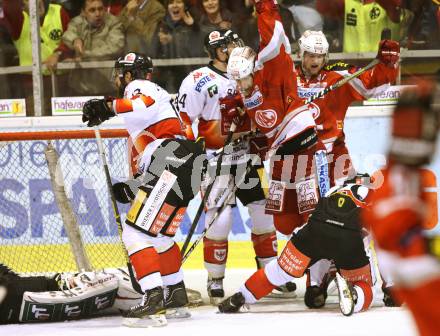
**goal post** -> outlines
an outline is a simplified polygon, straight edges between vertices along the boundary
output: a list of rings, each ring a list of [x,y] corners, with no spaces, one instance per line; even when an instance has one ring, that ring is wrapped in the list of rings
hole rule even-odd
[[[62,272],[88,268],[95,269],[125,266],[127,262],[126,254],[122,247],[103,168],[101,163],[94,130],[42,130],[25,132],[11,132],[0,133],[0,261],[6,264],[22,274],[36,274]],[[128,177],[127,138],[127,131],[120,129],[108,129],[101,132],[109,163],[109,168],[112,178],[116,180],[124,180]],[[59,155],[59,161],[50,169],[44,155],[49,142]],[[66,199],[59,201],[56,196],[58,193],[52,182],[61,175],[51,177],[51,173],[62,172],[62,181]],[[69,239],[69,230],[63,225],[70,220],[80,235],[73,244]],[[66,204],[72,206],[70,215],[60,211]],[[72,251],[72,246],[76,245],[75,250],[84,253],[82,257]],[[121,214],[126,213],[128,207],[120,206]]]

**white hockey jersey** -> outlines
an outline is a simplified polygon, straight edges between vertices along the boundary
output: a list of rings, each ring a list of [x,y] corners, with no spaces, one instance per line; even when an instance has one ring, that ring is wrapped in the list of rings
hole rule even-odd
[[[206,149],[217,149],[223,147],[227,135],[222,135],[220,124],[221,116],[220,111],[219,98],[235,94],[236,84],[234,80],[228,78],[225,73],[217,69],[211,64],[193,71],[184,79],[180,87],[176,101],[181,117],[187,128],[187,134],[192,134],[191,126],[194,121],[198,119],[198,136],[205,137]]]
[[[167,138],[184,137],[183,125],[173,104],[171,96],[166,91],[156,84],[147,80],[134,80],[128,84],[125,90],[123,99],[115,99],[113,102],[113,108],[115,112],[123,118],[126,127],[129,133],[133,146],[129,147],[131,158],[132,173],[142,170],[137,163],[139,155],[144,156],[142,167],[148,166],[150,160],[146,160],[162,141]]]

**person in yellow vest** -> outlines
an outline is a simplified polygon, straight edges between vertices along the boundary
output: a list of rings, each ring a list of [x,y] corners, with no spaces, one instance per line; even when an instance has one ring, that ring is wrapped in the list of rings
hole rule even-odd
[[[56,67],[59,61],[64,57],[62,45],[62,35],[66,31],[70,18],[68,14],[60,5],[50,4],[50,0],[38,0],[37,5],[38,13],[40,18],[41,56],[42,63],[48,67],[43,73],[44,103],[43,115],[50,115],[50,100],[52,93],[51,78],[49,75]],[[3,9],[5,22],[18,53],[20,66],[28,66],[32,65],[32,55],[31,28],[29,12],[29,0],[3,0]],[[11,86],[17,86],[13,88],[17,97],[22,97],[26,98],[26,107],[27,115],[34,115],[33,111],[32,80],[32,76],[28,73],[24,74],[14,75],[15,79],[11,81]],[[58,91],[62,92],[66,81],[57,77]]]
[[[337,0],[333,1],[317,0],[317,9],[322,15],[332,17],[343,17],[343,52],[377,52],[378,43],[381,39],[381,32],[385,29],[391,29],[391,39],[399,41],[405,36],[404,32],[412,20],[413,16],[412,12],[402,7],[402,0]]]
[[[42,62],[51,70],[55,68],[62,54],[62,50],[57,49],[60,45],[62,36],[68,25],[70,18],[67,12],[59,5],[49,3],[49,0],[38,0],[38,12],[40,17],[41,55]],[[32,65],[32,55],[31,32],[30,22],[28,10],[29,7],[28,0],[3,0],[3,6],[5,18],[8,24],[9,32],[17,50],[19,58],[19,65],[23,66]]]

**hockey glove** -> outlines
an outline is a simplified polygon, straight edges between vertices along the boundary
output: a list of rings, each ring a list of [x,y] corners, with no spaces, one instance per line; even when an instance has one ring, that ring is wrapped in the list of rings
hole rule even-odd
[[[266,155],[269,148],[268,138],[263,134],[262,133],[258,133],[257,135],[249,140],[250,148],[250,153],[258,155],[261,159],[263,161],[267,160],[266,159]]]
[[[377,57],[380,61],[382,63],[388,67],[391,68],[397,68],[399,59],[400,59],[400,46],[399,42],[392,40],[381,40],[379,44],[379,49]]]
[[[84,104],[83,109],[82,121],[86,123],[88,127],[98,126],[98,125],[116,115],[109,106],[108,103],[112,101],[111,97],[104,99],[92,99],[88,101]]]
[[[235,95],[229,95],[225,97],[219,99],[220,108],[221,116],[221,130],[223,135],[227,135],[233,122],[237,127],[235,132],[243,132],[250,131],[250,120],[246,115],[244,106],[240,93]]]

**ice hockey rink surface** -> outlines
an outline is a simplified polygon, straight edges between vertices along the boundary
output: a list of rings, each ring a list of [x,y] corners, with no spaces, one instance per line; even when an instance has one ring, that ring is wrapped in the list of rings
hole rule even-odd
[[[405,308],[392,308],[384,307],[379,292],[371,309],[366,312],[358,313],[348,317],[342,315],[337,304],[337,296],[330,295],[325,308],[318,310],[310,310],[304,305],[302,297],[305,289],[305,280],[300,278],[297,282],[298,299],[267,299],[254,305],[250,306],[250,311],[236,314],[219,314],[216,307],[206,305],[191,309],[192,316],[190,319],[168,320],[168,325],[160,328],[130,328],[122,326],[122,316],[99,317],[86,320],[51,323],[44,323],[0,326],[1,335],[27,336],[34,335],[57,335],[68,336],[72,335],[113,336],[162,335],[167,336],[226,336],[230,335],[249,336],[263,335],[268,336],[312,336],[316,335],[321,336],[410,336],[417,335],[411,316]],[[225,288],[227,296],[233,294],[244,281],[255,270],[251,269],[234,269],[226,271]],[[202,270],[185,270],[185,281],[189,287],[200,291],[204,297],[205,302],[208,302],[205,288],[206,282],[206,273]]]

